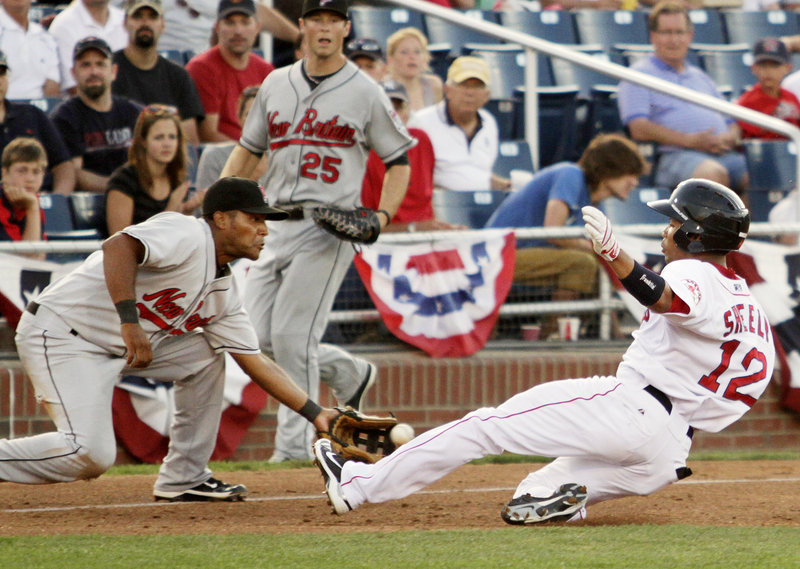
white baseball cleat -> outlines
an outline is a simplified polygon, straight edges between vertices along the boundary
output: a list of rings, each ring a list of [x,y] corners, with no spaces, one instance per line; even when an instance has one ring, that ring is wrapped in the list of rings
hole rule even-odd
[[[349,504],[345,498],[340,485],[342,468],[346,461],[334,451],[332,445],[328,439],[321,438],[315,442],[313,449],[315,457],[315,463],[320,470],[324,478],[328,500],[335,514],[342,515],[354,509]]]
[[[588,497],[586,487],[573,483],[563,485],[551,496],[544,498],[536,497],[526,494],[513,499],[505,506],[501,513],[502,519],[509,524],[516,525],[539,523],[544,522],[567,521],[577,514],[581,514],[577,519],[585,518],[585,507]]]

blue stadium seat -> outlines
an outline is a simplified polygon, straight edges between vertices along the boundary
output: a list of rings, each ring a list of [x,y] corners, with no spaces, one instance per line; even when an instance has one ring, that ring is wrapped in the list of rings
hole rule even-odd
[[[538,89],[539,117],[539,168],[564,160],[575,160],[579,157],[578,144],[579,137],[576,113],[578,104],[577,97],[579,91],[577,87],[542,87]]]
[[[704,50],[697,52],[703,67],[708,75],[712,78],[721,91],[727,86],[731,91],[732,98],[736,99],[742,92],[755,83],[756,79],[751,70],[752,56],[750,50]]]
[[[105,193],[78,191],[70,195],[69,199],[74,228],[79,230],[94,229],[101,231],[104,218]]]
[[[671,191],[665,188],[643,187],[638,187],[631,192],[627,200],[622,200],[612,197],[607,198],[601,202],[601,207],[614,225],[637,224],[655,224],[666,225],[668,220],[661,214],[651,209],[645,204],[649,201],[668,198]]]
[[[499,21],[505,28],[525,33],[556,43],[569,44],[579,44],[578,37],[575,30],[575,25],[571,13],[567,11],[549,10],[534,12],[519,10],[499,12]]]
[[[579,96],[585,99],[590,99],[592,87],[596,85],[615,85],[619,82],[616,78],[603,74],[593,69],[574,64],[565,60],[553,57],[551,63],[555,86],[565,86],[574,85],[579,88]],[[587,46],[578,48],[579,51],[605,62],[610,62],[610,56],[598,46]]]
[[[642,11],[626,11],[580,10],[574,12],[575,26],[580,44],[600,44],[604,49],[609,50],[613,44],[621,43],[636,44],[649,44],[649,34],[647,22],[647,14]]]
[[[67,196],[62,194],[46,193],[39,196],[40,207],[44,213],[45,217],[45,221],[43,229],[49,240],[57,240],[99,239],[99,233],[92,229],[82,230],[76,229],[74,225],[70,205]]]
[[[42,98],[25,99],[15,100],[15,102],[30,104],[40,109],[48,114],[59,104],[64,100],[59,97],[40,97]]]
[[[590,91],[589,104],[586,122],[583,126],[580,147],[584,148],[597,134],[621,132],[625,129],[620,117],[617,102],[617,85],[594,85]]]
[[[183,63],[184,65],[190,61],[197,54],[192,50],[185,50],[182,52],[183,56]]]
[[[465,44],[471,43],[494,44],[502,43],[502,39],[469,29],[434,16],[425,15],[424,22],[429,42],[435,44],[449,44],[451,49],[451,56],[456,57],[462,54],[462,50]],[[492,11],[474,10],[466,10],[463,14],[474,19],[497,24],[497,13]]]
[[[184,66],[186,62],[183,51],[176,49],[168,49],[164,50],[158,50],[159,55],[181,66]]]
[[[711,9],[695,9],[688,12],[694,28],[693,43],[712,44],[726,44],[728,41],[719,11]]]
[[[534,168],[530,147],[528,142],[524,140],[510,140],[500,142],[498,150],[498,155],[493,168],[493,172],[506,178],[510,178],[510,174],[512,170],[523,170],[533,172]]]
[[[775,37],[795,35],[800,33],[796,12],[790,11],[755,11],[728,10],[720,12],[727,34],[729,44],[744,43],[751,47],[758,39],[765,37]]]
[[[483,228],[493,212],[507,196],[507,192],[497,190],[475,191],[458,191],[435,189],[433,197],[433,208],[437,218],[450,223],[464,225],[471,228]]]
[[[796,146],[793,142],[781,140],[770,140],[750,139],[744,141],[745,154],[750,178],[750,186],[748,191],[749,207],[753,221],[767,221],[769,212],[775,204],[792,190],[796,185],[796,163],[798,158]]]
[[[499,137],[501,141],[514,139],[516,134],[518,121],[523,120],[518,114],[521,103],[519,100],[511,99],[491,99],[484,105],[484,109],[491,113],[495,119],[498,125]]]
[[[431,72],[439,76],[444,81],[446,81],[447,73],[449,67],[452,61],[450,54],[451,49],[449,44],[428,44],[428,50],[431,57],[429,64]]]
[[[497,99],[508,99],[513,98],[517,88],[525,86],[526,52],[519,47],[499,44],[466,44],[463,51],[469,55],[478,56],[486,60],[490,70],[491,96]],[[549,58],[541,54],[537,54],[537,71],[538,85],[545,87],[553,86],[553,78]]]
[[[354,6],[349,9],[349,14],[352,25],[352,37],[363,38],[376,38],[384,43],[390,35],[400,29],[408,27],[414,27],[425,33],[424,22],[421,13],[399,8],[386,8],[362,6]]]

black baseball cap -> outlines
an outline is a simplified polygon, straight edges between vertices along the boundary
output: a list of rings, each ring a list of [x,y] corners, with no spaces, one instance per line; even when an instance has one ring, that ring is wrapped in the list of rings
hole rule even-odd
[[[346,19],[348,19],[348,4],[347,0],[304,0],[301,17],[304,18],[314,12],[323,10],[338,13]]]
[[[256,182],[247,178],[235,177],[226,177],[218,180],[209,187],[204,197],[202,211],[204,216],[219,211],[227,211],[238,210],[248,213],[265,214],[267,219],[277,221],[286,219],[289,215],[286,211],[269,206],[266,202],[261,186]]]
[[[786,64],[790,63],[790,56],[787,47],[780,39],[772,37],[759,39],[754,45],[753,50],[753,63],[758,63],[766,61],[773,61],[782,64]]]
[[[357,57],[368,57],[374,61],[383,60],[383,53],[380,45],[378,41],[370,38],[357,38],[348,42],[345,47],[345,53],[348,58],[353,59]]]
[[[93,49],[99,51],[107,58],[111,58],[112,54],[112,50],[106,41],[101,38],[94,36],[90,36],[76,42],[73,52],[73,59],[76,59],[87,51]]]
[[[250,16],[256,16],[256,7],[253,0],[221,0],[218,6],[217,20],[221,20],[232,14],[241,13]]]

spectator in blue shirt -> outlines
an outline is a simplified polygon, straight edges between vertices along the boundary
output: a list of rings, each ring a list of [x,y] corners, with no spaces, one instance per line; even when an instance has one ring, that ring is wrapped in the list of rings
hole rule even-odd
[[[744,156],[735,150],[741,135],[737,123],[731,118],[720,113],[629,82],[621,82],[618,94],[618,104],[622,121],[629,129],[633,139],[658,143],[658,157],[655,181],[657,185],[673,189],[683,179],[696,177],[709,179],[725,185],[742,194],[746,191],[749,181]],[[693,35],[693,26],[684,3],[671,0],[665,0],[656,5],[649,17],[650,37],[655,54],[636,63],[634,69],[723,100],[712,79],[701,70],[685,61]]]

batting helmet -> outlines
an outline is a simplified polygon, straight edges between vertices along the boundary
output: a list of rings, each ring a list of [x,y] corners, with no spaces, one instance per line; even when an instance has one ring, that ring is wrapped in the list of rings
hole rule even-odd
[[[738,195],[723,185],[709,180],[694,178],[681,182],[667,199],[653,201],[646,203],[651,209],[683,223],[674,235],[675,244],[681,249],[691,253],[709,252],[722,253],[737,250],[745,239],[750,225],[750,213]]]

